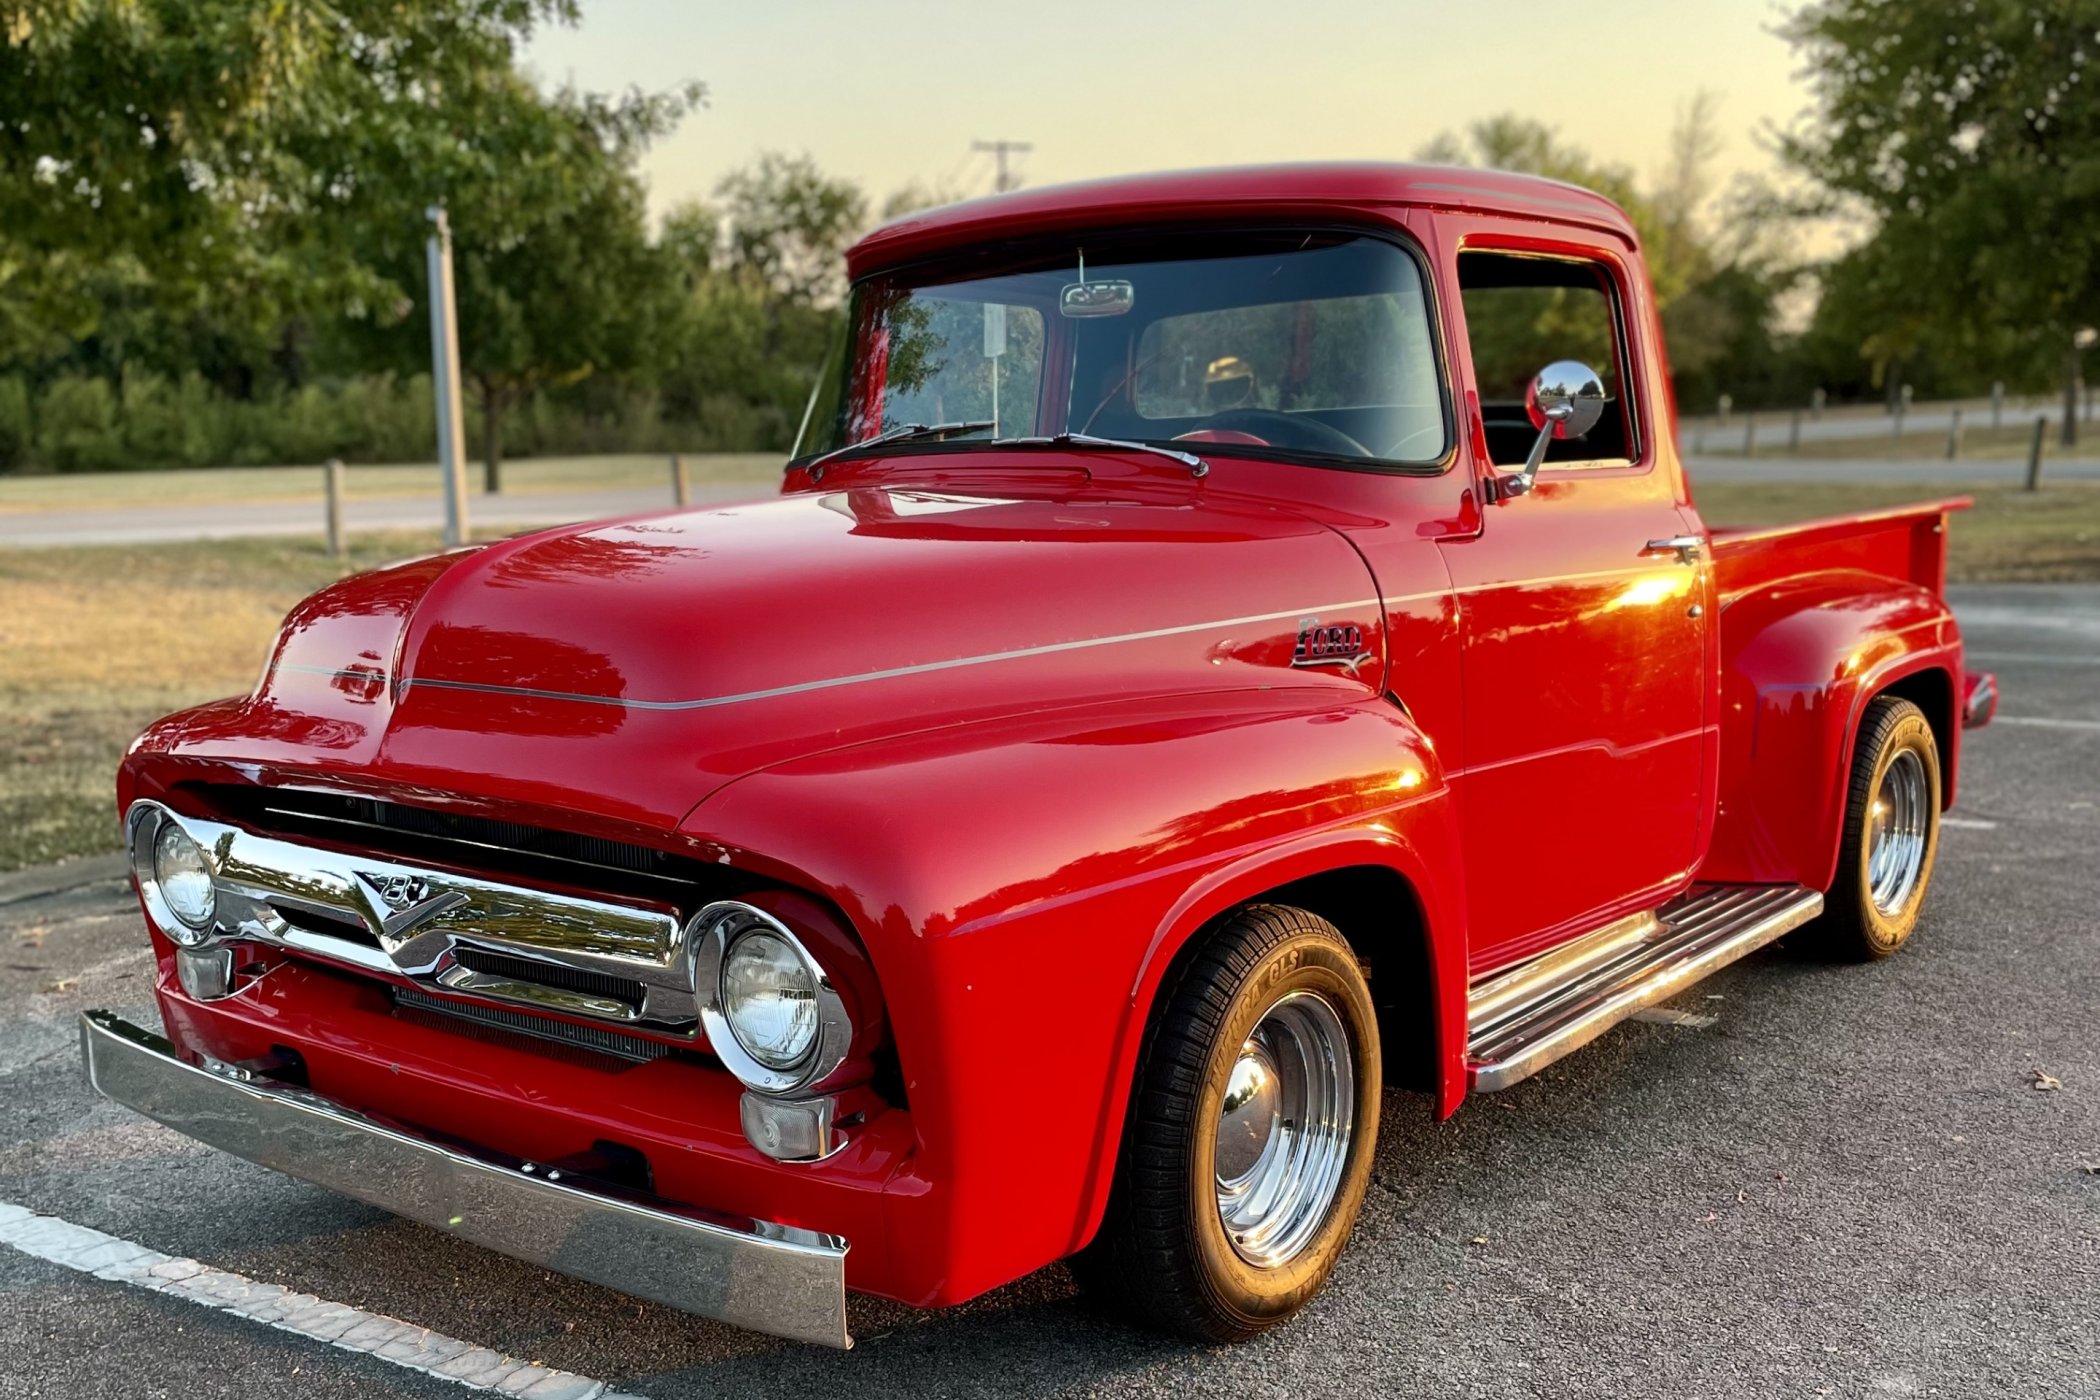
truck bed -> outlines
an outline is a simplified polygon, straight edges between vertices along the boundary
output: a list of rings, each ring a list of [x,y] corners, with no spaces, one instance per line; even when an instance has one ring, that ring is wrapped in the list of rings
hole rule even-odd
[[[1713,564],[1722,606],[1758,588],[1810,573],[1852,569],[1912,582],[1940,596],[1946,582],[1946,531],[1949,514],[1973,505],[1966,495],[1852,515],[1821,518],[1784,525],[1718,528],[1711,530]]]

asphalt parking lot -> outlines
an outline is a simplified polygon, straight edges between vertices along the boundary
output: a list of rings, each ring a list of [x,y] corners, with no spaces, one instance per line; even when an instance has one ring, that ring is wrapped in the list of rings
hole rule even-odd
[[[2100,604],[2100,586],[1956,587],[1974,664],[1998,671],[2007,695],[1998,724],[1970,736],[1961,795],[1920,932],[1902,956],[1871,968],[1827,967],[1772,948],[1674,1002],[1687,1023],[1632,1023],[1512,1091],[1474,1099],[1442,1126],[1405,1094],[1388,1099],[1375,1188],[1333,1284],[1298,1322],[1239,1349],[1205,1349],[1128,1330],[1093,1314],[1054,1268],[947,1314],[854,1300],[855,1352],[808,1349],[680,1315],[498,1257],[203,1148],[93,1097],[78,1071],[74,1018],[95,1005],[153,1024],[144,940],[122,875],[110,861],[0,877],[0,1201],[145,1248],[407,1324],[395,1354],[447,1355],[484,1375],[529,1361],[507,1384],[542,1396],[616,1391],[653,1397],[841,1394],[1598,1396],[2100,1396]],[[461,1396],[453,1382],[177,1296],[78,1272],[41,1253],[0,1244],[0,1396]]]

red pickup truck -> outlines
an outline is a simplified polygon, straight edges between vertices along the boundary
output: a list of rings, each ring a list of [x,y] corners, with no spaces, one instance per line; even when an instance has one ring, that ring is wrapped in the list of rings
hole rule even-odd
[[[118,779],[123,824],[156,956],[164,1036],[91,1012],[81,1027],[89,1075],[105,1094],[209,1143],[501,1251],[751,1329],[848,1346],[847,1289],[930,1307],[957,1303],[1058,1260],[1130,1315],[1206,1339],[1244,1338],[1293,1314],[1325,1281],[1360,1209],[1380,1117],[1414,1091],[1441,1118],[1784,933],[1840,959],[1893,953],[1916,927],[1967,727],[1990,717],[1996,685],[1968,670],[1942,588],[1949,501],[1780,529],[1718,532],[1702,524],[1678,456],[1664,350],[1635,232],[1619,208],[1586,190],[1513,174],[1332,164],[1168,175],[1016,193],[893,222],[853,249],[846,323],[776,500],[554,529],[404,564],[332,585],[290,613],[254,693],[168,717],[134,743]]]

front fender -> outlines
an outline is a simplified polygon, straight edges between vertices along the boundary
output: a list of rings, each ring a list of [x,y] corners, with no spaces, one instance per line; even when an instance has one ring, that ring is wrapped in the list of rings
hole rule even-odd
[[[1309,688],[1217,693],[1086,706],[941,730],[800,759],[730,783],[687,818],[686,833],[725,846],[734,862],[826,894],[856,925],[878,973],[919,1147],[891,1189],[919,1247],[943,1261],[924,1301],[956,1302],[1073,1252],[1093,1234],[1104,1205],[1145,1018],[1171,958],[1215,914],[1278,884],[1342,866],[1381,865],[1409,881],[1437,933],[1435,965],[1450,977],[1437,993],[1462,1054],[1465,953],[1457,916],[1457,836],[1437,755],[1394,705]]]
[[[1943,672],[1952,695],[1962,668],[1960,636],[1950,609],[1929,589],[1867,572],[1835,571],[1793,579],[1737,596],[1721,614],[1722,692],[1720,799],[1713,841],[1698,878],[1716,882],[1795,883],[1826,891],[1835,875],[1852,750],[1866,702],[1924,672]],[[1949,748],[1958,741],[1958,726],[1935,714],[1933,721]],[[1950,797],[1955,769],[1950,760],[1946,774]]]

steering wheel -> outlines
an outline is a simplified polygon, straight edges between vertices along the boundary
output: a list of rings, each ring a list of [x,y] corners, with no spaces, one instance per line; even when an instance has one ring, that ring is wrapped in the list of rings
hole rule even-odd
[[[1226,410],[1205,420],[1204,428],[1248,432],[1278,446],[1360,457],[1372,457],[1371,451],[1354,437],[1321,421],[1283,412],[1256,408]]]
[[[1400,459],[1402,449],[1416,439],[1435,433],[1440,439],[1443,432],[1443,424],[1439,422],[1417,429],[1404,435],[1389,447],[1382,455],[1387,459]]]

